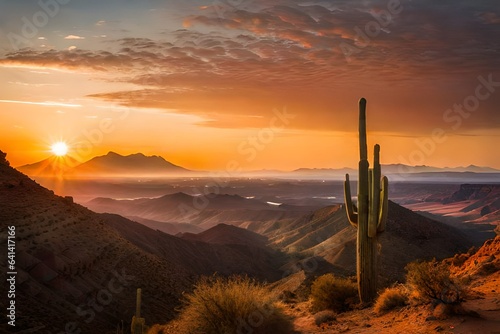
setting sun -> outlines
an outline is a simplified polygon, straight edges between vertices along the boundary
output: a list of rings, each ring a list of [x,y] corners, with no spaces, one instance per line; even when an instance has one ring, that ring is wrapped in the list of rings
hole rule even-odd
[[[51,147],[51,151],[57,156],[62,156],[66,155],[68,151],[68,147],[66,143],[62,142],[56,142],[58,143],[54,143]]]

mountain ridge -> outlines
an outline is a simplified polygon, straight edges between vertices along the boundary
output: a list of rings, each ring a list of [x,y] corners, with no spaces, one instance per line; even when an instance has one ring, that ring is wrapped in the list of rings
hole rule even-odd
[[[67,177],[112,176],[138,176],[167,175],[189,174],[191,171],[183,167],[176,165],[157,155],[147,156],[142,153],[137,153],[126,155],[122,155],[110,150],[106,155],[96,156],[84,162],[78,162],[69,155],[64,157],[50,157],[38,162],[17,167],[18,170],[31,176],[45,176],[62,175]]]
[[[62,158],[53,156],[38,162],[18,166],[17,169],[31,176],[55,176],[63,174],[70,177],[113,176],[162,176],[185,175],[196,173],[209,177],[210,173],[206,171],[195,171],[172,163],[159,155],[148,156],[140,152],[127,155],[122,155],[110,150],[107,154],[95,157],[83,162],[79,162],[68,155]],[[399,163],[395,164],[383,164],[382,169],[385,174],[397,179],[406,175],[417,177],[423,176],[428,173],[445,176],[451,175],[457,177],[462,173],[473,173],[466,176],[489,175],[500,174],[500,170],[495,168],[473,165],[453,167],[436,167],[424,165],[412,166]],[[337,178],[343,178],[346,173],[352,174],[353,178],[356,179],[356,169],[347,167],[341,168],[298,168],[292,171],[274,170],[265,169],[241,172],[241,176],[278,177]],[[456,174],[445,174],[447,173],[458,173]]]

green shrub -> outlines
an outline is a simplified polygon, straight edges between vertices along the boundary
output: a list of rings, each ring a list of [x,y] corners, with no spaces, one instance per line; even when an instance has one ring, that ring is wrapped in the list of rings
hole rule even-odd
[[[384,290],[377,299],[374,306],[374,311],[378,314],[382,314],[390,311],[396,308],[403,307],[407,305],[409,300],[408,291],[404,286],[400,285],[395,287],[391,287]]]
[[[359,302],[357,287],[355,283],[347,279],[336,277],[332,274],[327,274],[317,278],[313,283],[311,287],[311,295],[313,311],[319,311],[328,309],[337,312],[343,312],[351,309],[353,305]]]
[[[228,279],[219,277],[202,278],[196,285],[192,293],[185,295],[185,307],[182,312],[180,318],[184,332],[189,333],[218,334],[246,333],[261,334],[265,333],[282,334],[293,332],[293,327],[290,321],[283,313],[274,296],[262,285],[246,277],[235,276]]]
[[[443,262],[439,262],[434,259],[432,261],[426,262],[415,262],[411,263],[406,266],[407,273],[406,278],[407,284],[425,301],[435,301],[450,304],[459,304],[462,300],[465,292],[464,289],[459,281],[451,277],[449,265]]]

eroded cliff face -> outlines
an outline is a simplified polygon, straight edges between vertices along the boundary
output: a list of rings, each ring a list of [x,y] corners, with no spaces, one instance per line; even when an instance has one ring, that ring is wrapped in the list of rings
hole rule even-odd
[[[459,190],[452,194],[449,198],[445,199],[448,203],[461,201],[468,200],[475,200],[484,199],[490,197],[500,197],[500,184],[462,184]]]
[[[475,214],[479,217],[489,216],[491,215],[489,223],[495,223],[496,217],[500,217],[500,184],[462,184],[460,188],[449,197],[443,200],[444,205],[445,204],[460,202],[466,202],[467,205],[460,211]]]

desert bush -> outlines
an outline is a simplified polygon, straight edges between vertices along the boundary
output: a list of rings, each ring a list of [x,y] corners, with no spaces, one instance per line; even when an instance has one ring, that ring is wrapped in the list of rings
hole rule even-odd
[[[324,323],[333,322],[331,321],[336,321],[336,313],[330,310],[324,310],[319,312],[314,315],[315,324],[318,326],[319,326]]]
[[[407,273],[406,278],[407,284],[423,299],[427,301],[435,301],[447,304],[460,304],[465,293],[465,290],[461,282],[451,277],[449,265],[443,262],[439,262],[434,259],[432,261],[426,262],[412,262],[406,266]]]
[[[150,327],[146,333],[149,334],[165,334],[169,332],[165,330],[164,331],[164,326],[156,324],[151,327]]]
[[[317,278],[313,283],[311,287],[311,295],[313,311],[319,311],[328,309],[337,312],[343,312],[352,308],[354,304],[358,303],[359,301],[358,293],[356,284],[349,279],[336,277],[332,274],[327,274]]]
[[[187,333],[219,334],[232,333],[246,333],[261,334],[265,333],[282,334],[293,332],[293,327],[290,321],[283,313],[274,295],[269,292],[264,286],[249,278],[236,276],[229,278],[214,277],[202,278],[196,285],[193,292],[184,296],[185,306],[180,317],[183,329]]]
[[[390,287],[386,289],[380,294],[375,303],[374,308],[375,313],[382,314],[390,311],[396,308],[404,307],[408,304],[409,298],[409,292],[407,288],[403,285],[399,285],[394,287]]]

